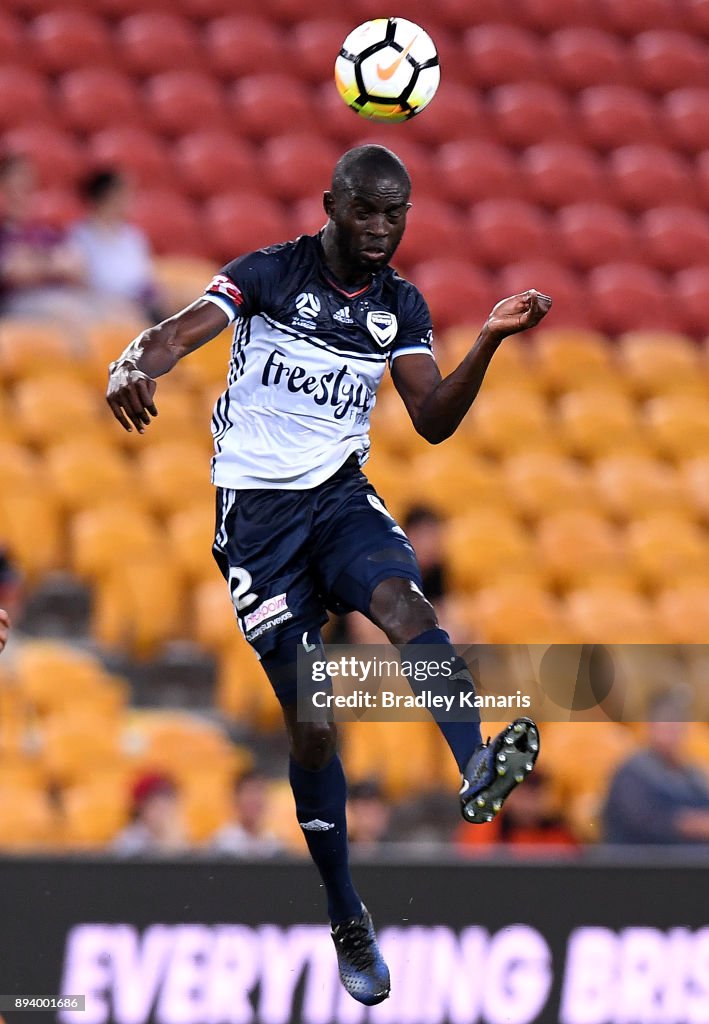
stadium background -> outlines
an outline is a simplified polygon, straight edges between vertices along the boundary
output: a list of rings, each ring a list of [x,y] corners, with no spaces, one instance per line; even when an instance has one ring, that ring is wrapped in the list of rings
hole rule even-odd
[[[500,348],[475,407],[454,438],[433,450],[417,438],[392,387],[384,386],[374,417],[371,478],[397,516],[424,499],[443,516],[450,617],[465,642],[703,644],[709,619],[709,416],[705,334],[709,292],[709,5],[706,0],[475,0],[410,1],[398,12],[426,27],[440,50],[443,83],[430,109],[406,125],[377,127],[346,111],[332,84],[332,61],[349,28],[383,11],[378,3],[197,0],[96,0],[90,3],[7,0],[0,12],[0,143],[4,152],[27,153],[39,171],[36,217],[64,227],[83,214],[76,187],[90,167],[124,167],[134,180],[134,217],[151,238],[159,287],[170,310],[196,297],[220,262],[240,252],[322,226],[321,195],[338,154],[359,141],[383,142],[404,158],[414,181],[414,207],[396,266],[422,289],[433,311],[441,367],[455,366],[495,299],[532,286],[552,294],[555,306],[543,327]],[[109,321],[70,336],[52,321],[0,319],[0,540],[22,572],[25,606],[16,647],[0,660],[0,847],[8,856],[99,854],[128,820],[131,785],[145,771],[166,771],[177,778],[191,841],[202,844],[229,815],[231,779],[256,762],[270,772],[269,817],[296,857],[304,852],[290,808],[278,709],[237,629],[224,586],[210,558],[214,503],[208,479],[210,409],[225,376],[227,335],[190,357],[158,387],[159,418],[142,437],[120,431],[103,404],[106,367],[142,325]],[[599,807],[614,767],[643,741],[643,725],[553,722],[544,729],[547,797],[582,847],[572,856],[600,858]],[[415,789],[421,801],[455,787],[457,773],[435,729],[425,723],[354,723],[344,735],[344,760],[351,780],[378,776],[395,805]],[[708,659],[702,646],[663,649],[649,684],[691,684],[695,701],[688,750],[709,767],[709,734],[702,694]],[[20,991],[0,973],[2,991]]]

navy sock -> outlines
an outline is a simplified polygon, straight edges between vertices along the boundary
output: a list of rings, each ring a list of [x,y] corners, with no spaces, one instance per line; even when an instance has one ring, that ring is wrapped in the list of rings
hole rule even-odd
[[[474,691],[473,679],[463,659],[457,655],[446,632],[438,627],[424,632],[400,648],[402,661],[412,662],[423,661],[441,663],[452,659],[454,663],[453,677],[432,676],[423,680],[408,677],[413,691],[416,695],[427,689],[435,694],[452,695],[456,697],[456,708],[460,721],[449,720],[454,715],[436,718],[437,723],[453,754],[459,768],[462,773],[474,751],[482,742],[479,711],[468,708],[461,708],[457,698],[460,693]],[[424,659],[419,649],[423,644],[436,650],[427,652]]]
[[[297,818],[303,829],[310,854],[318,869],[326,890],[329,917],[333,925],[360,914],[362,902],[355,889],[349,872],[346,820],[346,782],[340,758],[336,753],[325,767],[317,772],[305,769],[290,758],[289,778],[295,799]]]

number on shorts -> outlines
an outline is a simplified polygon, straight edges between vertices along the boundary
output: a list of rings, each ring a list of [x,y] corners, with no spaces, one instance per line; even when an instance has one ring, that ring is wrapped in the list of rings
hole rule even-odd
[[[235,608],[238,613],[252,605],[257,599],[257,594],[253,592],[247,593],[252,585],[252,576],[247,570],[241,567],[231,567],[229,574],[229,586]]]

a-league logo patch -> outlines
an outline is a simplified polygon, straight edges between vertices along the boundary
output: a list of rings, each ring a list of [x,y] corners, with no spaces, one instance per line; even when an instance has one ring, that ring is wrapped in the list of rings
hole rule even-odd
[[[372,311],[367,314],[366,324],[370,333],[379,346],[383,347],[393,341],[396,336],[398,329],[398,323],[397,318],[393,313],[386,311]]]

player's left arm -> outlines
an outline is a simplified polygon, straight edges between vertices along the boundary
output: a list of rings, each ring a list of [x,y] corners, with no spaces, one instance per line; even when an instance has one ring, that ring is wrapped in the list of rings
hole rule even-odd
[[[442,378],[437,363],[427,353],[402,355],[392,362],[392,375],[395,386],[405,404],[417,432],[432,444],[438,444],[452,435],[471,406],[480,388],[493,355],[505,337],[535,327],[551,308],[552,298],[533,290],[503,300],[495,306],[472,347],[461,363],[446,378]]]
[[[0,651],[1,653],[6,644],[9,635],[10,623],[9,615],[4,609],[0,608]]]

